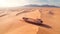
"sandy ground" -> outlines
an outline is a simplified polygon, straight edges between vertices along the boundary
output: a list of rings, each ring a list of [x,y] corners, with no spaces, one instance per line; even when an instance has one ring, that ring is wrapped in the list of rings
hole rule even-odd
[[[17,10],[4,10],[0,11],[0,34],[60,34],[60,8],[47,8],[49,7],[45,8],[39,7],[41,8],[21,8]],[[33,18],[34,19],[38,19],[36,18],[42,19],[44,24],[51,26],[51,28],[48,28],[43,26],[39,26],[31,24],[30,24],[26,22],[22,19],[24,17]]]

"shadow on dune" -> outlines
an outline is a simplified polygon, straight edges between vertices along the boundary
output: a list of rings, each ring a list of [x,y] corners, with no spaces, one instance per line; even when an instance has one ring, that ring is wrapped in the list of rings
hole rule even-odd
[[[39,27],[38,30],[37,34],[49,34],[49,32],[43,29],[42,29]],[[36,26],[41,26],[49,29],[53,28],[51,26],[44,24],[37,24],[38,25]]]
[[[8,14],[2,14],[4,15],[0,15],[0,17],[6,16]]]
[[[43,27],[48,28],[52,28],[52,27],[48,25],[41,23],[43,24],[35,23],[29,23],[31,24]]]
[[[16,16],[17,16],[24,13],[33,12],[31,11],[23,11],[16,14]]]
[[[42,24],[38,25],[46,28],[53,28],[51,26],[44,24]]]

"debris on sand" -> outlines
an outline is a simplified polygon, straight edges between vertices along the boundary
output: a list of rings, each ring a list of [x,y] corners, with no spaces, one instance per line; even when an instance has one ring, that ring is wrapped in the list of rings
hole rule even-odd
[[[43,25],[43,21],[40,19],[35,19],[23,17],[23,19],[24,21],[29,23],[32,24],[40,26],[47,28],[51,28],[51,26],[44,24]]]
[[[34,24],[42,24],[44,22],[40,19],[35,19],[23,17],[23,19],[26,23],[27,22]]]
[[[51,15],[53,15],[55,14],[51,11],[49,11],[50,16]]]

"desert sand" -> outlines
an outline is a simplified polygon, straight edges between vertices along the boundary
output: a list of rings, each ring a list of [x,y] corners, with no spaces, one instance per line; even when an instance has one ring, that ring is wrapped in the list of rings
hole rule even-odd
[[[21,8],[13,10],[9,9],[10,10],[0,10],[0,34],[60,34],[60,8],[54,8],[42,7],[38,7],[40,8],[36,7],[34,8]],[[39,18],[37,19],[42,19],[43,20],[43,24],[49,25],[51,28],[43,27],[45,26],[40,26],[32,24],[30,24],[26,22],[21,18],[26,17],[35,19]]]

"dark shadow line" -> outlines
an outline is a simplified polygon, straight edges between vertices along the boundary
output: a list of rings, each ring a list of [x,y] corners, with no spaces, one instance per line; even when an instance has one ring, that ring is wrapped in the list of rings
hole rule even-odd
[[[15,15],[17,16],[21,14],[29,12],[33,12],[31,11],[22,11],[24,12],[20,12]]]
[[[5,15],[0,15],[0,17],[6,16],[8,14],[3,14]]]
[[[37,23],[29,22],[27,22],[34,25],[41,26],[47,28],[53,28],[51,26],[41,23],[42,24]]]

